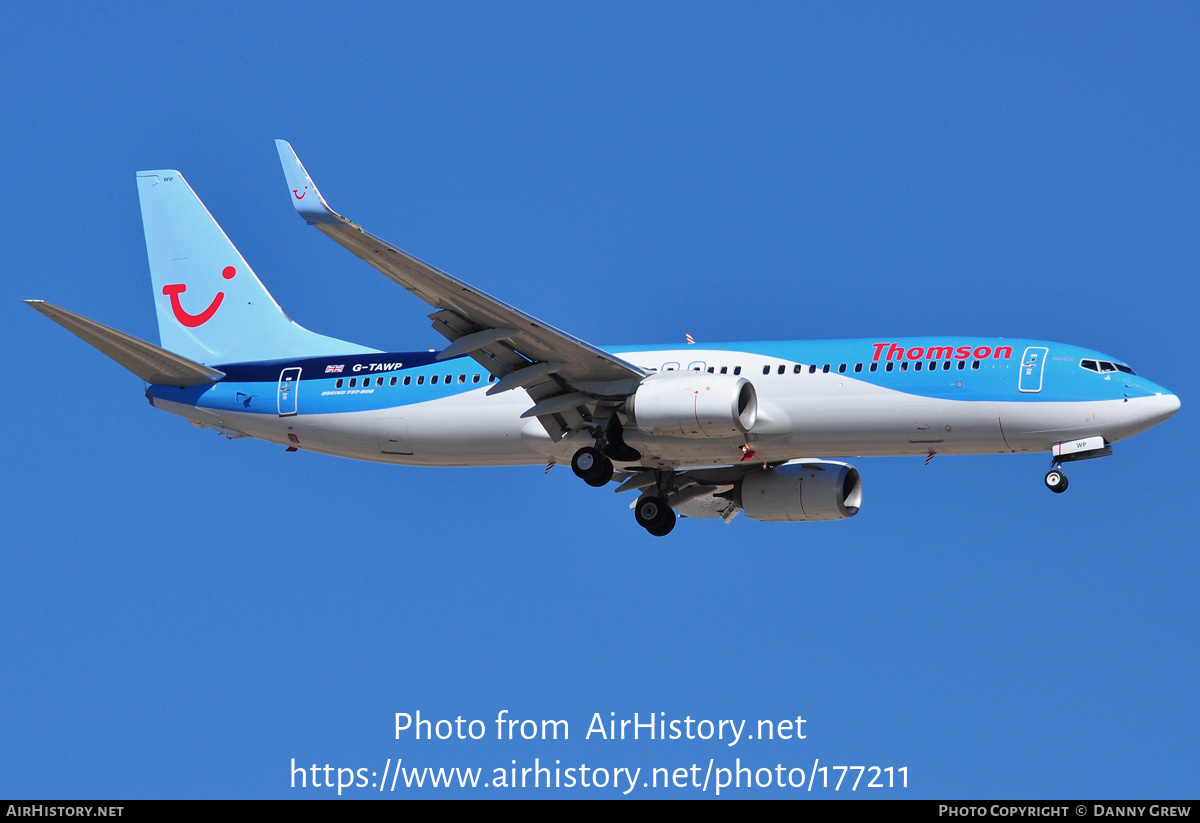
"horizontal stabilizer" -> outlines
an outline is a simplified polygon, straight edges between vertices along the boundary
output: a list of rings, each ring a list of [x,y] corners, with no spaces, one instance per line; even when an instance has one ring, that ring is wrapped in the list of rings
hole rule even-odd
[[[79,315],[40,300],[25,300],[29,305],[117,362],[146,382],[159,385],[171,385],[184,387],[210,384],[224,377],[224,373],[210,368]]]

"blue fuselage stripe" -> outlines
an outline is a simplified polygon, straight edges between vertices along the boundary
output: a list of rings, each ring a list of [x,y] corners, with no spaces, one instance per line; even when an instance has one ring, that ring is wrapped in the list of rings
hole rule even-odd
[[[1119,362],[1098,352],[1064,344],[1027,339],[926,337],[920,338],[756,342],[664,346],[618,346],[605,349],[646,370],[690,369],[738,372],[768,397],[774,381],[803,381],[812,370],[916,396],[954,400],[1028,402],[1109,400],[1166,393],[1165,389],[1144,378],[1124,372],[1097,373],[1080,367],[1083,359]],[[301,414],[366,411],[415,404],[466,393],[486,391],[490,376],[476,361],[465,357],[438,362],[434,351],[369,354],[220,365],[226,377],[214,385],[190,388],[151,386],[154,397],[207,408],[266,414],[279,414],[280,379],[285,369],[301,369],[294,388]]]

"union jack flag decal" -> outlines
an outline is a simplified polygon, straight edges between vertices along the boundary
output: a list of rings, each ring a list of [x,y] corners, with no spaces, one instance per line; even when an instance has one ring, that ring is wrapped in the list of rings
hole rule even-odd
[[[685,334],[687,344],[695,345],[695,340],[690,333],[685,333]]]
[[[333,373],[342,373],[345,364],[340,364],[338,365],[327,365],[325,372],[326,374]]]

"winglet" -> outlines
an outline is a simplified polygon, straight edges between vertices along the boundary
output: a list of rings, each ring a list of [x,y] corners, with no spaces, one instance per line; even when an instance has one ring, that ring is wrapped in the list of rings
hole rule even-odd
[[[338,223],[345,219],[330,208],[321,195],[291,146],[286,140],[276,139],[276,145],[290,192],[290,199],[297,212],[310,224],[321,224]]]

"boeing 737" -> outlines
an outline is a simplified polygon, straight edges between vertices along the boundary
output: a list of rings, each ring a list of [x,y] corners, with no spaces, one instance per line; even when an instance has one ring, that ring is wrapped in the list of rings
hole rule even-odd
[[[656,537],[671,532],[678,516],[731,520],[740,512],[761,521],[809,521],[851,518],[862,506],[861,474],[850,464],[824,456],[1050,453],[1051,464],[1043,482],[1053,493],[1067,490],[1064,463],[1112,454],[1112,444],[1164,421],[1180,409],[1180,399],[1112,356],[1076,346],[1030,339],[945,337],[595,347],[407,255],[331,209],[287,142],[276,141],[292,203],[301,218],[431,306],[432,327],[449,341],[441,351],[385,352],[311,332],[289,319],[177,170],[136,173],[161,345],[156,346],[40,300],[26,302],[141,378],[151,405],[233,438],[254,437],[287,447],[372,461],[425,466],[487,466],[566,463],[589,486],[638,492],[633,508],[637,522]]]

